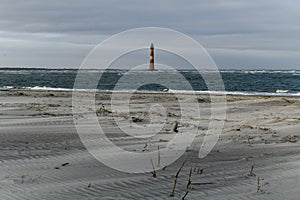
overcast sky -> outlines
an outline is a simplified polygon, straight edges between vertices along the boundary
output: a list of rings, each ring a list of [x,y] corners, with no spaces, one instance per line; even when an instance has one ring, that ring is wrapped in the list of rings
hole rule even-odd
[[[300,69],[300,0],[189,0],[185,1],[167,0],[153,0],[149,1],[141,0],[81,0],[53,0],[49,1],[37,0],[0,0],[0,66],[23,67],[37,67],[78,68],[89,52],[99,43],[110,36],[129,29],[149,26],[170,28],[181,32],[193,38],[206,48],[216,63],[221,68],[252,69]]]

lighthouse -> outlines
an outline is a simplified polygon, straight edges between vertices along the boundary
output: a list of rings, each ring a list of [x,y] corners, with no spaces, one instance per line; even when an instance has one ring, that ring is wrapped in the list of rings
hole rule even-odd
[[[153,71],[154,69],[154,47],[153,43],[151,43],[150,48],[150,58],[149,71]]]

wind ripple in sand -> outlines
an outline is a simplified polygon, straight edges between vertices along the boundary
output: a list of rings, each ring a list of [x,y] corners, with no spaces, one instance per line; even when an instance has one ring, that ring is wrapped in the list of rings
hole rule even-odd
[[[192,152],[186,152],[184,156],[164,170],[157,171],[157,178],[152,177],[152,173],[138,174],[129,174],[116,171],[105,166],[95,159],[86,151],[77,134],[71,116],[64,115],[70,113],[70,106],[66,108],[62,105],[69,105],[70,99],[53,97],[40,100],[32,96],[0,97],[13,105],[13,100],[23,104],[17,105],[11,110],[1,109],[0,158],[0,199],[38,199],[165,199],[169,199],[176,173],[184,160]],[[228,105],[229,111],[227,125],[230,129],[234,127],[239,127],[239,131],[233,130],[230,135],[238,140],[235,142],[227,139],[228,133],[224,133],[224,137],[219,142],[212,152],[204,159],[200,160],[196,157],[191,157],[180,172],[175,192],[175,199],[179,199],[185,194],[189,171],[193,167],[198,166],[204,170],[201,175],[193,173],[191,179],[193,183],[205,183],[201,185],[193,184],[186,199],[286,199],[297,199],[299,195],[300,182],[299,143],[269,144],[254,144],[250,145],[242,143],[238,135],[243,136],[249,134],[249,130],[239,126],[247,122],[254,126],[258,126],[257,122],[264,128],[266,124],[276,131],[281,138],[289,134],[298,134],[297,126],[287,125],[292,122],[283,118],[279,125],[271,116],[280,116],[281,111],[289,118],[297,116],[298,112],[290,103],[283,99],[251,97],[230,97]],[[134,149],[142,145],[144,140],[137,140],[133,142],[130,138],[121,135],[108,125],[110,139],[117,144]],[[253,135],[265,135],[266,131],[258,129],[251,129]],[[60,116],[40,115],[44,117],[31,116],[33,114],[53,113],[56,111]],[[18,106],[27,107],[29,111],[18,114]],[[261,177],[261,191],[257,192],[257,176]],[[253,164],[255,176],[248,176],[249,170]],[[42,101],[47,104],[60,105],[62,106],[44,106]],[[32,102],[38,102],[33,106],[28,106]],[[196,123],[195,119],[191,119],[191,124]],[[138,95],[135,100],[139,102]],[[43,110],[37,110],[37,106]],[[170,136],[164,133],[163,136]],[[100,102],[106,104],[110,102]],[[109,101],[109,99],[100,101]]]
[[[150,199],[156,196],[164,197],[168,197],[173,181],[174,173],[177,169],[172,167],[165,171],[158,172],[158,178],[153,178],[150,174],[126,174],[109,169],[105,167],[95,160],[85,152],[74,152],[73,154],[55,157],[42,157],[38,159],[34,159],[10,161],[1,166],[1,173],[6,172],[16,175],[11,175],[16,181],[13,183],[1,183],[1,198],[8,199],[80,199],[92,199],[98,196],[102,199],[108,198],[118,198],[122,199],[130,198],[137,199],[146,198]],[[256,194],[255,190],[256,184],[256,177],[246,177],[250,163],[245,161],[244,164],[236,166],[231,163],[223,163],[222,172],[217,164],[211,163],[212,168],[205,170],[204,174],[200,176],[193,175],[193,181],[214,182],[213,188],[209,185],[199,186],[193,186],[194,189],[189,193],[189,198],[196,197],[206,199],[213,196],[217,199],[257,199],[258,197],[264,199],[278,199],[279,195],[283,198],[285,191],[279,193],[274,188],[278,187],[280,182],[288,182],[294,184],[285,190],[294,193],[297,185],[294,178],[299,172],[299,156],[294,156],[287,162],[283,156],[282,161],[278,160],[277,164],[264,166],[257,166],[253,169],[257,176],[263,177],[269,184],[261,186],[263,189],[270,192],[262,194]],[[186,182],[186,177],[189,167],[187,166],[180,177],[177,191],[177,195],[184,193],[184,186]],[[20,171],[26,172],[31,176],[33,181],[28,180],[22,183],[20,179]],[[71,165],[64,167],[59,165],[67,160]],[[60,169],[54,169],[54,166],[60,166]],[[87,187],[90,182],[92,187]],[[45,167],[47,165],[51,167]]]

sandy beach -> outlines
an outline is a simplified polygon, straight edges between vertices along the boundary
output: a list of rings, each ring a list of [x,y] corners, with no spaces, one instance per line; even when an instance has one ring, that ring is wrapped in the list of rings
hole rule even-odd
[[[88,152],[78,136],[74,122],[72,108],[72,92],[56,91],[16,91],[0,91],[0,199],[183,199],[281,199],[298,199],[300,194],[300,145],[299,141],[300,133],[300,98],[286,97],[240,96],[227,96],[227,111],[224,128],[218,142],[211,152],[203,159],[197,158],[197,149],[187,148],[184,154],[176,162],[155,172],[156,177],[151,173],[125,173],[109,168],[97,160]],[[174,121],[178,120],[180,109],[176,99],[172,94],[136,94],[131,99],[132,116],[112,112],[110,106],[110,93],[97,93],[96,98],[96,109],[99,122],[104,126],[108,137],[117,145],[128,151],[140,152],[156,150],[157,146],[164,148],[174,134],[170,130]],[[146,112],[148,103],[154,102],[165,105],[168,115],[163,131],[157,136],[148,141],[140,140],[131,141],[117,131],[113,122],[112,117],[122,120],[130,119],[135,122],[147,124],[149,117]],[[210,119],[210,100],[208,95],[199,95],[197,98],[202,111],[200,119],[191,117],[188,123],[178,125],[178,132],[187,131],[192,127],[196,126],[200,132],[200,141],[204,135]],[[171,198],[172,189],[174,194]]]

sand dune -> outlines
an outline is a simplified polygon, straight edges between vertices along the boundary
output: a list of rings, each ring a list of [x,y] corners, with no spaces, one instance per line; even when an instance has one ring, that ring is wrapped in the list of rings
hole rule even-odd
[[[297,199],[300,194],[300,145],[299,141],[300,133],[300,99],[281,97],[263,97],[227,96],[227,114],[222,135],[213,150],[203,159],[198,158],[197,149],[189,149],[174,163],[156,172],[156,178],[150,173],[124,173],[107,167],[92,156],[83,145],[76,131],[72,114],[72,94],[68,92],[0,91],[0,199],[180,199],[185,195],[185,199]],[[173,122],[180,117],[180,109],[176,99],[170,95],[148,94],[136,94],[132,99],[131,116],[123,113],[114,113],[108,106],[110,102],[109,94],[101,93],[96,95],[96,103],[99,107],[97,118],[107,132],[109,137],[114,143],[128,151],[139,152],[156,150],[158,144],[162,149],[172,139],[173,135],[170,131]],[[135,139],[119,132],[112,118],[120,121],[133,120],[146,126],[149,121],[149,116],[146,112],[148,104],[154,101],[164,104],[168,112],[164,128],[156,137]],[[209,98],[204,95],[198,97],[202,111],[199,119],[191,117],[189,121],[178,125],[178,131],[187,131],[196,126],[200,131],[199,141],[202,140],[210,118]],[[170,197],[174,183],[175,177],[182,163],[187,160],[179,174],[175,190],[174,197]],[[158,111],[154,109],[153,115],[161,115]],[[187,190],[191,168],[190,184]],[[252,165],[254,170],[250,173]],[[103,104],[105,109],[100,109]]]

